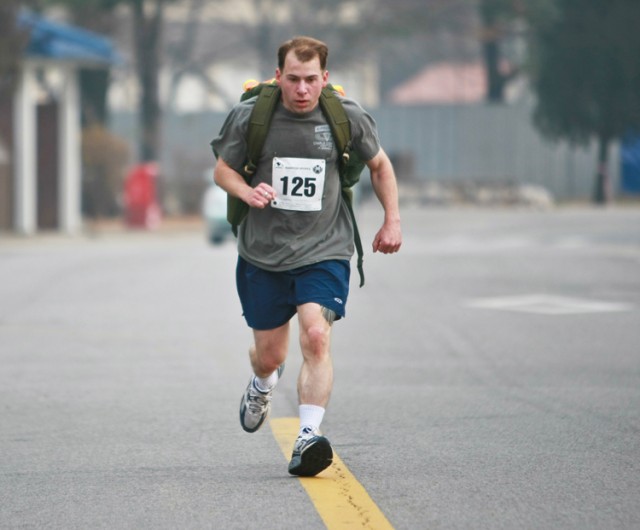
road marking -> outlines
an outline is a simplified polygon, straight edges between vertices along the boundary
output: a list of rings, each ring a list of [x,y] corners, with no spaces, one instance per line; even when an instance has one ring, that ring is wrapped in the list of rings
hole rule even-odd
[[[376,530],[393,530],[392,526],[362,486],[348,469],[334,450],[333,462],[331,466],[315,477],[302,477],[298,478],[312,501],[328,530],[351,529],[356,528]],[[291,457],[292,448],[299,429],[299,418],[274,418],[269,421],[275,438],[287,460]]]
[[[515,311],[551,315],[559,315],[627,311],[634,308],[631,304],[598,301],[541,294],[533,294],[529,295],[478,299],[469,301],[466,305],[469,307],[487,309]]]

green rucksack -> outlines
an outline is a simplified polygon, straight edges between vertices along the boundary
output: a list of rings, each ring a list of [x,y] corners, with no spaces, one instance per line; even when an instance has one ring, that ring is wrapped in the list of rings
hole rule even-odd
[[[360,277],[360,287],[364,286],[363,257],[363,250],[353,207],[353,193],[351,188],[358,182],[365,164],[352,149],[350,123],[344,107],[337,96],[336,89],[330,84],[322,90],[319,102],[322,111],[330,127],[334,141],[341,155],[339,159],[339,171],[342,195],[351,217],[354,230],[354,242],[357,253],[357,267]],[[251,115],[247,135],[247,160],[241,172],[244,179],[249,183],[255,171],[269,128],[272,116],[281,94],[280,87],[272,82],[260,83],[244,92],[241,97],[241,102],[257,95],[258,97]],[[227,194],[227,220],[231,225],[233,233],[237,236],[237,228],[248,213],[249,207],[243,200]]]

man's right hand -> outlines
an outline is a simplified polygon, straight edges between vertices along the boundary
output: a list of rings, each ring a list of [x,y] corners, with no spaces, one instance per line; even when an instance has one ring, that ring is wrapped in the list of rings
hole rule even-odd
[[[261,183],[254,188],[249,188],[248,192],[243,199],[249,206],[262,209],[266,207],[276,196],[275,190],[272,187],[265,183]]]

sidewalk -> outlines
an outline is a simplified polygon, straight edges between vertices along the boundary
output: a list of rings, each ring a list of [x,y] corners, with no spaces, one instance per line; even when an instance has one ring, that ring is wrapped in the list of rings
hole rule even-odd
[[[164,218],[156,229],[134,228],[126,226],[123,219],[117,218],[96,220],[84,218],[81,229],[76,234],[70,234],[54,230],[41,230],[32,235],[25,236],[14,232],[0,231],[0,247],[15,244],[21,245],[28,244],[57,243],[65,241],[70,242],[75,241],[80,242],[92,239],[107,237],[159,237],[172,235],[201,234],[205,238],[205,225],[202,217],[196,215],[192,216],[179,216]]]
[[[204,221],[202,217],[197,215],[183,216],[175,216],[163,218],[157,228],[151,229],[133,227],[129,227],[125,224],[124,220],[119,218],[94,220],[86,218],[84,221],[83,232],[90,235],[96,235],[118,233],[131,233],[142,234],[186,232],[199,231],[203,229],[204,225]]]

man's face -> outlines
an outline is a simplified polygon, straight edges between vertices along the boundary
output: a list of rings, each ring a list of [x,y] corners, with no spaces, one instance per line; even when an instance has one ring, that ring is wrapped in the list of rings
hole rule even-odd
[[[278,68],[276,72],[276,80],[281,87],[283,104],[286,109],[295,113],[308,113],[316,107],[323,87],[327,85],[328,71],[323,71],[320,66],[320,62],[317,56],[306,62],[300,61],[292,49],[285,58],[284,67],[282,71]]]

